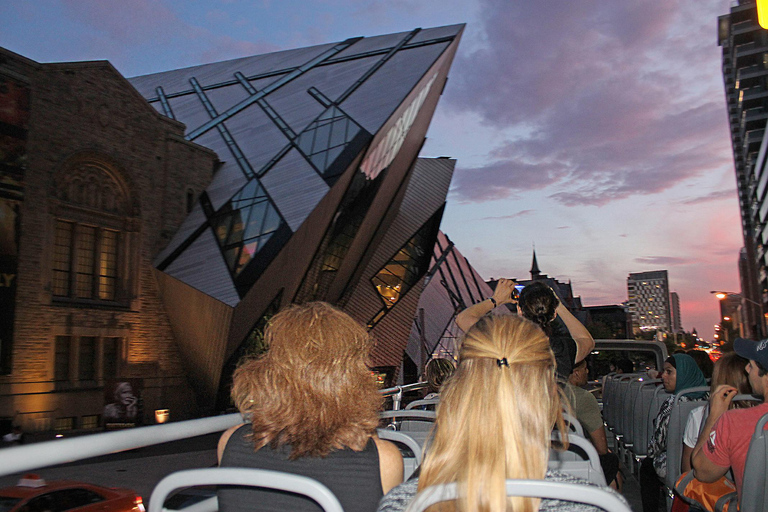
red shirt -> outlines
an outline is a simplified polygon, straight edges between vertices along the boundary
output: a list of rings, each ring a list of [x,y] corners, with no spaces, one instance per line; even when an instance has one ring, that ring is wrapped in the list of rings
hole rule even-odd
[[[719,418],[710,434],[706,445],[703,450],[708,459],[713,463],[722,467],[732,467],[737,491],[740,497],[747,454],[751,438],[758,420],[768,412],[768,403],[764,403],[754,407],[743,409],[733,409],[728,411]]]

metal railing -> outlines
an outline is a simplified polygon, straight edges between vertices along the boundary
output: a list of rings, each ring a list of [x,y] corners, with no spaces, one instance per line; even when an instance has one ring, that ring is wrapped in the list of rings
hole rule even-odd
[[[416,383],[393,387],[381,390],[382,395],[386,397],[391,397],[393,405],[391,410],[400,410],[401,408],[403,393],[417,390],[426,389],[428,385],[425,381]]]
[[[110,432],[106,432],[6,448],[0,450],[0,477],[41,468],[115,453],[220,432],[243,422],[243,417],[238,413],[232,414]],[[392,398],[392,410],[400,410],[403,393],[426,388],[426,382],[412,384],[385,389],[381,391],[383,396]]]

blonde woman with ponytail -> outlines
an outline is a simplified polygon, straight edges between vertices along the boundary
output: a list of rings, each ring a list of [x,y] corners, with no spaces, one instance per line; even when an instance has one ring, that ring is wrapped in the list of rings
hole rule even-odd
[[[435,505],[430,510],[472,512],[533,512],[537,510],[590,511],[600,509],[569,502],[505,496],[505,479],[541,479],[589,484],[585,481],[547,470],[551,433],[554,426],[566,437],[562,413],[561,392],[555,377],[555,360],[546,334],[536,325],[520,316],[482,317],[466,334],[461,346],[458,369],[443,387],[433,437],[420,470],[420,476],[397,487],[384,497],[379,506],[379,512],[397,512],[404,511],[417,492],[433,485],[457,482],[459,487],[459,500]]]

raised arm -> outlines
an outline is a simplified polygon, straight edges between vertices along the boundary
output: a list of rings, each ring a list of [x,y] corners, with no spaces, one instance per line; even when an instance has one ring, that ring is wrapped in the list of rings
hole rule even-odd
[[[514,280],[503,279],[499,279],[492,297],[470,306],[459,313],[456,318],[456,324],[462,331],[466,332],[482,317],[500,305],[510,303],[516,303],[516,300],[511,297],[516,283]]]
[[[575,362],[579,362],[588,356],[595,346],[594,339],[584,325],[561,303],[559,303],[556,310],[557,315],[562,319],[569,333],[574,340],[577,346],[577,352]]]

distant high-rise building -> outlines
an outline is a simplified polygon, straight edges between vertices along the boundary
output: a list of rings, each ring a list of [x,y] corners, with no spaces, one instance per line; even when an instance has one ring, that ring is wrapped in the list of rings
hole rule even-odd
[[[678,333],[683,331],[680,309],[679,297],[677,292],[672,291],[674,292],[670,292],[670,304],[671,320],[672,332]]]
[[[635,273],[630,273],[627,280],[628,298],[629,309],[632,314],[632,320],[634,329],[639,331],[660,330],[669,332],[671,327],[670,320],[670,308],[668,274],[666,270]]]
[[[744,260],[740,267],[742,287],[744,318],[751,335],[757,338],[762,336],[768,284],[768,255],[765,248],[768,243],[768,208],[766,180],[768,176],[765,153],[759,149],[766,143],[764,139],[768,110],[765,98],[768,93],[768,32],[758,24],[755,0],[740,0],[733,3],[729,13],[718,17],[718,43],[722,48],[722,68],[727,105],[744,241]]]

